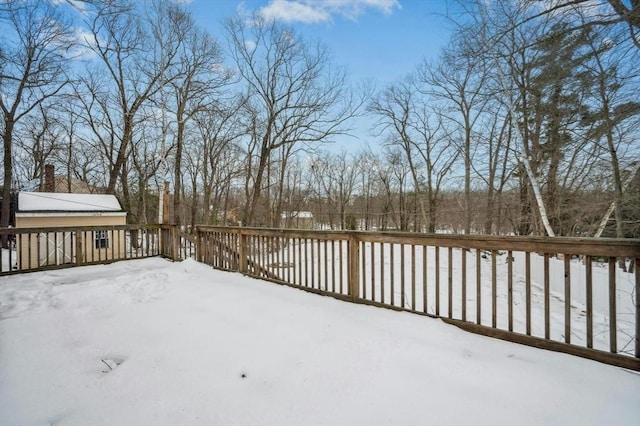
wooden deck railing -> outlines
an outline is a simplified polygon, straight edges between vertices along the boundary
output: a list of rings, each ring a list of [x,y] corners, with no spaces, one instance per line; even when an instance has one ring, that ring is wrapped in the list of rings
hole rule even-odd
[[[344,300],[432,316],[470,331],[519,343],[568,353],[640,371],[640,240],[502,237],[360,232],[287,230],[219,227],[198,227],[195,237],[180,231],[173,225],[124,225],[120,226],[51,228],[0,228],[0,236],[7,235],[12,249],[2,249],[0,275],[102,263],[161,255],[176,260],[193,257],[218,269],[233,271]],[[617,266],[620,259],[633,260],[636,264],[634,273],[625,272]]]
[[[177,260],[183,260],[189,258],[195,258],[196,254],[196,238],[194,235],[188,234],[178,229],[178,227],[173,225],[160,225],[161,246],[161,250],[160,254],[170,259]]]
[[[572,354],[640,371],[640,302],[640,240],[555,238],[534,238],[359,232],[287,230],[219,227],[197,227],[197,259],[216,268],[233,271],[345,300],[411,312],[436,317],[470,331],[515,342]],[[636,262],[635,273],[624,272],[616,265],[619,259]]]
[[[113,226],[64,227],[48,228],[0,228],[0,236],[6,235],[11,247],[3,250],[0,265],[0,275],[103,263],[162,255],[172,258],[177,258],[172,250],[171,240],[167,239],[162,245],[161,227],[157,225],[121,225]],[[171,227],[162,227],[162,233],[166,229],[171,229]]]

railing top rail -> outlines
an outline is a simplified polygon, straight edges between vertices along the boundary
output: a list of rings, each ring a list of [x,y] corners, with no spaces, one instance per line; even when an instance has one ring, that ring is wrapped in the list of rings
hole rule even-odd
[[[241,227],[211,226],[197,226],[196,230],[207,232],[217,232],[240,233],[247,235],[260,236],[287,236],[291,238],[310,238],[334,240],[344,240],[348,239],[350,234],[348,231],[324,230],[309,230],[291,229],[269,228]]]
[[[34,227],[24,228],[20,227],[0,228],[0,235],[13,234],[39,233],[46,232],[64,232],[87,231],[106,230],[104,229],[123,230],[148,229],[159,229],[161,225],[153,224],[143,224],[141,225],[104,225],[82,226],[45,227]]]
[[[640,239],[591,238],[569,237],[539,237],[439,234],[428,234],[408,232],[386,231],[345,231],[311,230],[241,227],[213,226],[197,226],[199,231],[242,233],[246,235],[265,236],[285,236],[293,238],[302,238],[336,240],[346,240],[352,238],[360,241],[373,242],[399,243],[471,249],[496,250],[507,250],[533,252],[598,256],[635,257],[640,257]]]

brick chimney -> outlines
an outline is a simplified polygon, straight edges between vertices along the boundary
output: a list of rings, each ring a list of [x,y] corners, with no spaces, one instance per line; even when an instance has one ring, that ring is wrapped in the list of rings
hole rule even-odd
[[[44,192],[55,192],[55,175],[54,166],[51,164],[46,164],[45,167],[44,188]]]

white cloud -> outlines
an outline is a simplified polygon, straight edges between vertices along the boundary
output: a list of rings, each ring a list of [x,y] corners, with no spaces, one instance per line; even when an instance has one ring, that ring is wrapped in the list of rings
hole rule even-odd
[[[272,0],[267,6],[260,9],[259,12],[262,17],[268,20],[275,20],[287,22],[317,23],[329,21],[331,17],[328,13],[315,5],[306,4],[300,1],[280,0]]]
[[[272,19],[287,22],[316,23],[329,22],[333,16],[341,16],[355,21],[360,15],[371,9],[380,11],[387,15],[393,13],[394,9],[401,7],[398,0],[270,0],[268,5],[259,9],[258,13],[266,19]]]
[[[326,4],[327,8],[333,12],[354,20],[368,9],[376,9],[387,15],[389,15],[393,13],[394,8],[401,8],[400,3],[396,0],[328,0],[320,2]]]

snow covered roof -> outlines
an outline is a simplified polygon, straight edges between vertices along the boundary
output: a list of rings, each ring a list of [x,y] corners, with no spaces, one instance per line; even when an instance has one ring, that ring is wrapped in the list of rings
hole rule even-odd
[[[32,192],[20,192],[18,195],[18,212],[120,212],[122,209],[117,199],[114,195],[104,194],[86,194],[64,193]]]

